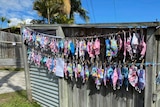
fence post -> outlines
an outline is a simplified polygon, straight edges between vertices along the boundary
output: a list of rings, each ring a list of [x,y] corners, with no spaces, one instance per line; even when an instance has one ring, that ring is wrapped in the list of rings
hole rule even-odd
[[[23,42],[22,28],[24,27],[21,27],[22,43],[22,50],[24,61],[23,59],[24,63],[25,75],[26,89],[27,93],[27,97],[29,101],[32,101],[31,86],[30,79],[29,69],[29,66],[27,58],[27,50],[26,52],[27,48]]]
[[[68,107],[68,92],[67,94],[68,90],[68,86],[66,81],[62,78],[63,79],[59,78],[58,80],[59,86],[59,106],[62,107]],[[63,33],[62,27],[58,26],[58,29],[56,31],[56,35],[60,36],[64,38],[65,38],[64,31]]]
[[[154,78],[156,70],[155,71],[155,66],[151,67],[146,67],[146,83],[144,99],[144,107],[155,107],[154,103],[155,104],[154,102],[153,104],[153,93],[155,89],[155,85],[154,81],[155,82]],[[148,27],[147,30],[147,45],[146,58],[146,62],[153,62],[155,61],[156,53],[156,48],[157,50],[156,46],[155,42],[156,42],[154,33],[155,29],[150,27]]]

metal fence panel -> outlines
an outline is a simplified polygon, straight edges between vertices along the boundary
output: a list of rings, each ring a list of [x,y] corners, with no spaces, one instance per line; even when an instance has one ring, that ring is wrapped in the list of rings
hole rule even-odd
[[[32,99],[33,99],[38,102],[39,102],[41,106],[46,107],[59,107],[59,93],[58,82],[58,78],[53,75],[55,74],[49,74],[47,70],[46,70],[42,67],[40,67],[40,68],[34,65],[31,65],[30,68],[30,77],[31,85],[32,95]]]

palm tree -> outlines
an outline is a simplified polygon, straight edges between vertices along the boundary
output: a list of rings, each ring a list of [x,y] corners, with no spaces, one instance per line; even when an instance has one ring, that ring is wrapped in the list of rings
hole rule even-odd
[[[1,29],[3,24],[6,20],[6,18],[4,17],[0,17],[1,23]]]
[[[55,16],[59,14],[61,12],[62,12],[63,1],[61,0],[35,0],[33,7],[33,9],[37,11],[39,15],[46,19],[48,19],[48,24],[50,24],[51,16]]]
[[[82,9],[82,5],[81,0],[71,0],[71,7],[70,16],[68,17],[73,18],[74,18],[74,13],[79,13],[80,17],[86,21],[87,23],[89,20],[89,16],[87,15],[88,13],[83,7]]]
[[[87,22],[88,22],[89,18],[87,15],[88,13],[83,7],[82,9],[82,5],[80,0],[35,0],[33,7],[33,9],[37,11],[39,16],[42,16],[43,18],[48,20],[48,24],[53,23],[72,23],[74,19],[74,13],[79,13],[79,14],[82,18],[83,19]]]
[[[11,22],[12,21],[8,19],[7,21],[8,25],[9,28],[9,25]]]
[[[69,15],[71,10],[71,4],[70,0],[63,0],[63,9],[62,9],[64,14],[65,14]]]

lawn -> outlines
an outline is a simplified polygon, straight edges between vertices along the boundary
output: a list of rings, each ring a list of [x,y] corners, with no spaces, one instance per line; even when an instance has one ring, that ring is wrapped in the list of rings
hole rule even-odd
[[[0,107],[41,107],[39,105],[33,102],[32,103],[28,101],[26,95],[26,91],[15,91],[17,92],[2,94],[0,94]]]

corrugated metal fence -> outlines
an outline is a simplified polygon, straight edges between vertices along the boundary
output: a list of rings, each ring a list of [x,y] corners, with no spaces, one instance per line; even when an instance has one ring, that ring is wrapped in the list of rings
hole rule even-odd
[[[41,68],[36,67],[38,66],[31,65],[30,68],[30,77],[31,85],[32,95],[32,99],[33,99],[39,102],[42,106],[47,107],[59,107],[59,99],[58,78],[51,74],[48,74],[47,70],[45,70],[45,69],[41,67]]]

